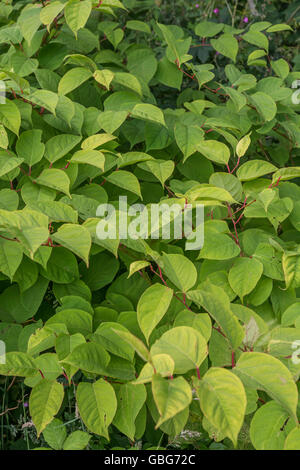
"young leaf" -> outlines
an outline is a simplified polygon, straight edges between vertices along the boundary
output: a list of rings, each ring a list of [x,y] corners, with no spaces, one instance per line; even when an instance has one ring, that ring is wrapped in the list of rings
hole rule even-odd
[[[148,343],[150,334],[163,317],[168,309],[172,299],[173,295],[173,291],[169,288],[160,284],[154,284],[147,289],[142,295],[138,303],[137,308],[137,317],[139,325]]]
[[[87,427],[91,432],[109,439],[108,428],[114,418],[117,408],[117,399],[113,387],[103,379],[99,379],[98,381],[92,383],[86,382],[82,382],[77,386],[76,398],[80,416]]]
[[[207,355],[207,345],[205,340],[199,332],[193,328],[185,326],[173,328],[164,333],[153,345],[151,349],[151,356],[161,354],[169,354],[175,363],[175,367],[174,372],[177,374],[183,374],[189,371],[189,370],[199,368]]]
[[[237,438],[243,422],[247,403],[246,395],[244,387],[240,379],[230,371],[225,369],[213,367],[208,370],[200,381],[194,381],[199,399],[201,409],[204,415],[217,430],[231,439],[236,447],[237,442]]]
[[[156,428],[160,427],[164,423],[188,407],[192,400],[192,391],[187,381],[182,377],[178,377],[172,380],[167,380],[161,377],[160,374],[155,374],[152,379],[152,391],[155,402],[160,415],[158,422],[156,424]]]
[[[250,293],[254,289],[262,275],[263,271],[263,267],[262,263],[254,258],[246,258],[244,257],[236,259],[232,267],[229,272],[228,279],[231,287],[234,291],[241,299],[243,301],[244,296]]]
[[[277,359],[267,354],[256,352],[247,352],[242,354],[236,365],[234,371],[242,380],[245,386],[265,391],[270,397],[281,405],[297,423],[296,411],[298,400],[298,395],[297,388],[290,371]]]
[[[74,33],[77,39],[77,33],[79,29],[84,27],[89,17],[92,8],[92,4],[91,0],[82,0],[84,1],[76,0],[69,0],[66,5],[64,11],[65,16],[67,24]]]
[[[63,385],[54,380],[50,381],[50,380],[43,379],[38,385],[34,386],[31,392],[29,400],[29,409],[32,419],[37,431],[38,437],[41,433],[52,420],[53,418],[58,412],[63,401],[64,393]]]
[[[221,35],[218,39],[213,39],[211,40],[211,44],[214,48],[218,52],[226,57],[230,58],[233,62],[236,62],[236,58],[238,50],[238,43],[236,39],[231,34],[227,33]]]
[[[169,254],[163,253],[162,261],[163,265],[163,270],[166,275],[173,284],[182,292],[186,292],[192,288],[196,282],[197,278],[197,272],[195,267],[193,263],[187,258],[182,255],[178,254]]]
[[[91,247],[91,237],[89,231],[85,227],[81,225],[71,224],[65,224],[60,227],[56,233],[52,235],[53,240],[61,244],[61,245],[75,253],[78,256],[83,259],[88,267],[89,254]]]
[[[39,185],[56,190],[65,194],[70,197],[71,197],[69,192],[70,180],[68,176],[63,170],[57,169],[52,168],[50,169],[45,169],[41,174],[35,181]]]
[[[45,149],[45,145],[41,142],[42,132],[41,130],[29,130],[22,133],[19,138],[16,145],[16,149],[17,153],[20,158],[24,159],[25,163],[30,167],[39,162],[42,158],[44,154]]]
[[[113,420],[113,424],[124,434],[129,437],[129,439],[133,440],[136,431],[135,422],[137,416],[142,407],[146,400],[146,390],[144,384],[135,385],[128,383],[115,387],[118,403],[118,407],[115,416]]]

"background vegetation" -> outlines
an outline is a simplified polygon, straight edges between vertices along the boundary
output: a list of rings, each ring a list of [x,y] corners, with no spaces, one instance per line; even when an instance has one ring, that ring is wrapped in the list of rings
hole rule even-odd
[[[297,82],[300,78],[299,28],[300,2],[280,1],[103,0],[0,1],[0,78],[6,86],[6,102],[0,104],[0,338],[7,346],[7,364],[0,364],[0,448],[9,450],[43,448],[62,449],[167,448],[214,449],[300,449],[298,389],[300,369],[298,362],[300,278],[300,208],[299,195],[300,161],[300,108]],[[100,241],[96,236],[96,206],[109,201],[116,205],[120,195],[127,195],[130,203],[205,204],[205,246],[196,252],[185,250],[185,239]]]

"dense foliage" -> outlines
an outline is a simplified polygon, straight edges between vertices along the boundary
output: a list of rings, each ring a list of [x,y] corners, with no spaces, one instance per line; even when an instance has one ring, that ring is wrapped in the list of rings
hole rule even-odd
[[[300,287],[300,64],[296,41],[297,6],[269,11],[272,18],[252,16],[247,2],[232,2],[231,10],[214,2],[192,5],[183,19],[166,14],[172,3],[179,8],[182,2],[98,0],[7,1],[0,2],[0,79],[7,96],[0,98],[0,339],[6,344],[6,362],[0,365],[1,406],[0,421],[2,448],[43,447],[59,449],[189,446],[200,449],[212,448],[300,449],[299,409]],[[96,234],[98,205],[109,202],[118,207],[119,196],[127,196],[129,204],[179,204],[205,208],[204,245],[200,251],[186,250],[185,238],[153,239],[99,239]]]

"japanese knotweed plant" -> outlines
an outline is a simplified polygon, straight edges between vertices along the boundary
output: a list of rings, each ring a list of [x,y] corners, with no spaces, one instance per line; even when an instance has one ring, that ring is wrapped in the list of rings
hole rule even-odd
[[[1,1],[0,56],[1,101],[0,112],[0,337],[7,350],[1,357],[0,375],[23,377],[29,395],[29,412],[39,437],[42,432],[52,448],[86,447],[90,436],[79,434],[67,437],[61,420],[69,387],[76,387],[76,411],[88,432],[108,439],[117,431],[134,441],[142,439],[147,429],[156,428],[171,440],[193,421],[204,434],[239,447],[246,432],[255,449],[300,449],[298,393],[300,328],[300,127],[298,82],[300,76],[285,59],[269,53],[269,43],[290,34],[288,25],[256,22],[239,29],[217,22],[200,22],[193,31],[135,19],[134,1],[103,0],[35,1]],[[101,239],[97,237],[97,206],[109,202],[116,207],[120,196],[127,196],[129,204],[175,203],[205,208],[204,244],[201,250],[185,251],[185,239]],[[213,52],[210,63],[200,63],[190,54],[195,47],[209,47]]]

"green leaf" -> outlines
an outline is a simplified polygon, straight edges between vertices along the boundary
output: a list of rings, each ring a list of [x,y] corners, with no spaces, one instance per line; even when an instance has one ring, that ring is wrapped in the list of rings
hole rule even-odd
[[[47,4],[40,12],[40,19],[43,24],[49,26],[64,8],[64,4],[58,1],[55,1],[50,4]],[[49,32],[49,28],[48,26],[48,30]]]
[[[29,355],[23,352],[7,352],[5,357],[5,361],[3,364],[0,360],[0,375],[10,376],[14,376],[29,377],[35,375],[38,370],[38,368],[33,358]]]
[[[106,180],[111,183],[115,185],[131,192],[132,192],[137,195],[142,199],[142,198],[139,181],[138,180],[134,174],[123,170],[119,170],[112,173],[106,177]]]
[[[80,415],[84,423],[91,432],[109,439],[108,428],[112,421],[117,409],[117,399],[113,388],[109,383],[102,379],[92,383],[82,382],[77,386],[76,399]]]
[[[199,398],[201,409],[204,415],[216,428],[220,432],[231,439],[236,447],[239,432],[243,423],[247,401],[244,387],[240,379],[230,371],[225,369],[212,367],[208,370],[200,381],[193,381]]]
[[[183,72],[179,70],[177,66],[169,61],[166,56],[164,57],[158,62],[157,71],[154,78],[164,85],[180,90],[181,88],[183,77]]]
[[[36,261],[42,265],[42,273],[44,277],[57,283],[62,284],[66,284],[71,283],[75,281],[79,278],[78,266],[77,261],[74,255],[63,247],[56,247],[55,250],[48,247],[42,247],[47,250],[46,255],[42,253],[46,258],[45,260],[43,256],[37,257]],[[49,250],[51,251],[51,255],[49,255]]]
[[[250,181],[258,178],[267,174],[272,173],[277,169],[275,166],[268,162],[261,160],[250,160],[243,164],[237,171],[237,176],[240,181]]]
[[[114,75],[113,82],[113,86],[118,85],[127,88],[141,96],[143,95],[142,90],[141,84],[136,76],[129,73],[123,72],[116,72]]]
[[[168,46],[174,55],[178,65],[179,67],[181,64],[181,60],[180,53],[176,46],[176,39],[171,31],[170,27],[167,26],[162,24],[157,23],[158,27],[159,27]]]
[[[283,450],[284,444],[288,433],[286,426],[289,416],[286,410],[281,405],[274,401],[270,401],[257,410],[251,422],[250,429],[250,438],[256,450]]]
[[[129,273],[128,278],[132,276],[135,273],[149,266],[150,264],[150,262],[140,260],[142,261],[137,261],[130,264]]]
[[[276,182],[280,178],[281,181],[285,181],[296,178],[300,177],[300,167],[292,167],[290,168],[283,168],[279,169],[274,173],[272,178],[272,182]]]
[[[81,148],[84,150],[92,150],[97,148],[115,139],[116,139],[116,137],[110,134],[103,133],[99,133],[99,134],[92,135],[85,139],[81,144]]]
[[[281,322],[283,326],[289,326],[294,325],[295,322],[299,315],[299,307],[298,302],[295,302],[288,306],[289,307],[285,310],[284,311],[282,315]]]
[[[81,138],[82,137],[74,135],[68,134],[60,134],[53,137],[48,140],[46,144],[45,156],[49,162],[53,163],[65,156],[68,153],[80,142]]]
[[[41,130],[29,130],[22,133],[19,138],[16,145],[16,149],[17,153],[20,158],[24,159],[25,163],[30,167],[39,162],[42,158],[44,154],[45,149],[45,145],[41,142],[42,132]]]
[[[11,155],[8,159],[6,155],[1,155],[0,153],[0,178],[17,168],[24,162],[23,158],[19,158],[12,156]]]
[[[228,191],[236,201],[240,201],[242,198],[243,189],[241,184],[237,177],[229,173],[215,172],[210,176],[209,181],[210,184],[216,187],[222,188]]]
[[[141,340],[132,334],[132,333],[115,329],[114,331],[118,336],[126,341],[136,352],[145,362],[150,361],[150,353],[147,348]]]
[[[212,161],[219,164],[227,164],[229,160],[230,156],[230,152],[228,147],[224,143],[213,140],[207,140],[205,141],[200,141],[197,146],[198,151],[202,154],[207,158]]]
[[[76,0],[69,0],[66,5],[64,11],[66,21],[71,30],[74,32],[76,39],[77,37],[77,33],[79,29],[84,27],[90,15],[92,7],[92,3],[91,0],[82,0],[84,1]]]
[[[245,96],[241,93],[233,88],[229,87],[223,87],[223,88],[226,93],[230,98],[233,102],[235,107],[238,112],[245,106],[247,101]]]
[[[88,267],[89,254],[91,247],[91,237],[89,231],[85,227],[81,225],[71,224],[65,224],[60,227],[56,233],[52,235],[53,240],[57,242],[66,248],[70,250],[85,261],[85,262]]]
[[[191,155],[197,151],[198,149],[199,140],[203,140],[204,135],[204,131],[200,127],[196,126],[185,125],[180,122],[177,122],[174,129],[174,133],[177,144],[180,149],[184,155],[183,162]]]
[[[164,377],[171,377],[173,374],[175,365],[173,359],[167,354],[159,354],[151,357],[151,362],[146,363],[142,369],[138,377],[133,383],[136,384],[151,382],[153,375],[157,373]]]
[[[48,224],[48,217],[36,211],[27,208],[20,211],[16,211],[12,212],[3,210],[0,209],[0,226],[4,227],[11,234],[29,251],[32,256],[35,253],[42,243],[46,241],[49,235]]]
[[[0,147],[7,150],[9,142],[8,141],[8,136],[6,131],[3,125],[1,123],[0,126]]]
[[[256,92],[256,93],[250,96],[249,99],[251,103],[255,106],[258,112],[262,116],[263,120],[268,122],[273,120],[273,119],[276,115],[277,111],[277,107],[275,102],[270,96],[265,93],[261,92]]]
[[[70,334],[82,333],[84,335],[89,335],[92,331],[92,318],[90,314],[85,311],[79,309],[71,308],[62,310],[51,316],[47,321],[45,325],[51,327],[51,325],[60,323],[66,326]]]
[[[118,402],[118,406],[113,422],[114,426],[120,431],[124,434],[130,438],[128,439],[134,440],[136,430],[135,423],[137,416],[146,400],[146,390],[144,384],[136,385],[126,383],[115,387],[116,394]]]
[[[243,40],[247,41],[249,43],[259,47],[268,51],[269,46],[269,42],[266,36],[266,35],[259,31],[256,31],[250,30],[242,36]]]
[[[300,429],[298,428],[294,428],[288,435],[286,438],[284,445],[284,450],[299,450],[300,446]]]
[[[279,357],[288,357],[293,349],[294,344],[297,344],[297,340],[299,339],[300,332],[300,328],[289,328],[277,327],[272,330],[268,344],[267,350],[272,356]]]
[[[63,444],[67,436],[66,426],[64,424],[61,420],[54,418],[46,427],[43,432],[43,436],[45,440],[50,447],[55,450],[60,450],[63,448]]]
[[[81,344],[74,349],[63,361],[64,363],[69,364],[77,368],[87,372],[96,374],[105,375],[105,370],[110,360],[110,356],[106,351],[100,344],[90,342],[88,343]]]
[[[26,98],[42,108],[44,108],[51,112],[51,113],[55,115],[56,107],[58,103],[59,99],[57,94],[51,91],[45,90],[41,89],[43,90],[37,90],[32,93],[26,97]]]
[[[165,182],[173,173],[175,167],[174,163],[175,162],[156,159],[157,160],[149,160],[145,162],[138,165],[138,167],[146,171],[150,172],[159,180],[163,187]]]
[[[193,187],[185,193],[185,197],[190,201],[197,201],[201,202],[202,200],[204,203],[207,198],[211,204],[214,200],[218,201],[227,202],[231,204],[236,203],[236,202],[228,191],[222,187],[218,187],[208,184],[200,184]]]
[[[192,391],[187,381],[182,377],[178,377],[172,380],[167,380],[161,377],[160,374],[155,374],[152,379],[152,391],[155,403],[159,412],[160,417],[156,425],[156,429],[164,423],[188,407],[192,400]]]
[[[88,433],[78,430],[76,430],[69,435],[65,441],[63,445],[63,450],[81,450],[85,449],[89,442],[91,438],[91,437]]]
[[[106,91],[110,89],[110,85],[114,77],[114,73],[108,69],[104,69],[102,70],[96,70],[93,75],[94,79],[101,85],[105,87]]]
[[[143,32],[147,34],[151,34],[151,30],[149,26],[146,22],[135,20],[128,20],[126,24],[126,28],[129,29]]]
[[[211,44],[215,50],[226,57],[230,58],[233,62],[235,62],[238,51],[238,43],[236,39],[230,34],[226,33],[221,35],[218,39],[213,39],[211,40]]]
[[[250,293],[254,289],[262,275],[263,271],[263,266],[261,262],[254,258],[246,258],[244,257],[236,259],[232,267],[229,272],[228,278],[230,285],[233,290],[241,299],[243,301],[244,296]]]
[[[134,351],[131,346],[128,342],[120,338],[116,331],[119,331],[127,333],[129,331],[124,326],[119,324],[115,322],[106,321],[100,324],[93,335],[93,339],[102,346],[108,351],[115,355],[132,362],[134,355]]]
[[[109,110],[102,112],[98,117],[98,122],[101,127],[105,132],[112,133],[120,127],[126,119],[128,115],[127,111],[118,111]]]
[[[30,44],[36,32],[41,24],[40,15],[41,9],[41,5],[35,5],[29,4],[28,7],[23,9],[18,19],[18,23],[21,32],[25,40]]]
[[[215,36],[224,29],[224,24],[220,23],[217,23],[209,21],[202,21],[196,25],[195,30],[196,35],[204,38],[207,37],[207,38]]]
[[[55,380],[51,381],[44,379],[32,389],[29,400],[29,409],[32,420],[36,428],[38,437],[39,437],[41,433],[52,420],[53,418],[58,412],[63,401],[64,393],[63,385],[59,383]]]
[[[62,202],[58,202],[49,200],[45,201],[37,201],[35,205],[36,210],[40,211],[49,217],[50,221],[55,222],[68,222],[76,224],[78,221],[78,215],[76,211],[66,204]]]
[[[233,313],[230,307],[229,298],[223,289],[207,281],[199,285],[199,290],[190,291],[188,294],[188,298],[193,301],[196,305],[201,306],[211,315],[220,326],[225,334],[233,349],[237,349],[240,345],[244,337],[244,331],[237,318]]]
[[[240,249],[236,243],[227,235],[220,233],[215,233],[211,232],[205,239],[203,248],[201,249],[199,257],[206,259],[223,260],[230,259],[235,257],[239,255]]]
[[[208,353],[206,341],[200,333],[193,328],[185,326],[173,328],[166,332],[155,342],[151,348],[151,356],[161,354],[169,354],[175,363],[174,373],[179,374],[183,374],[192,369],[196,369],[201,365]]]
[[[21,263],[23,256],[23,252],[22,248],[19,243],[1,238],[0,239],[0,271],[7,276],[12,280],[17,270]]]
[[[68,71],[61,79],[58,86],[58,91],[59,95],[65,95],[77,88],[86,81],[93,76],[93,73],[88,69],[84,67],[77,67]],[[85,1],[82,1],[81,4],[85,3]],[[75,1],[77,0],[72,0]]]
[[[238,143],[236,147],[236,153],[239,158],[243,157],[247,151],[251,143],[251,139],[250,137],[251,133],[245,135]]]
[[[282,259],[282,265],[286,286],[287,289],[291,287],[295,288],[296,287],[300,287],[300,254],[296,253],[284,253]]]
[[[166,126],[166,125],[163,113],[159,108],[151,104],[136,104],[133,108],[130,114],[132,116],[131,117],[147,121],[152,122]],[[1,107],[0,110],[1,112]]]
[[[298,400],[298,392],[291,373],[279,360],[267,354],[256,352],[247,352],[242,354],[238,361],[234,370],[242,380],[245,386],[265,391],[270,397],[281,405],[297,423],[296,411]]]
[[[277,76],[283,79],[284,80],[288,75],[290,71],[289,64],[283,59],[279,59],[275,61],[271,61],[271,65]]]
[[[162,267],[164,272],[171,282],[182,292],[186,292],[192,288],[196,282],[197,278],[197,271],[193,263],[186,257],[182,255],[178,254],[169,254],[163,253],[162,262]]]
[[[21,123],[21,116],[20,112],[18,108],[14,103],[14,102],[6,99],[6,100],[5,104],[0,104],[0,121],[3,126],[10,130],[17,135],[19,134],[19,131]]]
[[[86,150],[82,150],[75,152],[70,161],[71,163],[86,164],[93,166],[100,169],[100,170],[104,171],[105,159],[105,157],[103,153],[97,150],[93,150],[87,149]]]
[[[167,311],[170,305],[173,295],[173,291],[169,288],[160,284],[154,284],[147,289],[142,295],[138,303],[137,308],[137,317],[139,325],[148,343],[150,335],[156,326],[160,321],[163,317]]]
[[[68,176],[63,170],[57,169],[52,168],[50,169],[45,169],[35,181],[39,185],[56,190],[65,194],[70,197],[71,197],[69,192],[70,180]]]
[[[293,31],[291,27],[287,24],[277,24],[270,26],[267,30],[267,32],[271,33],[272,32],[276,32],[288,30],[289,31]]]

